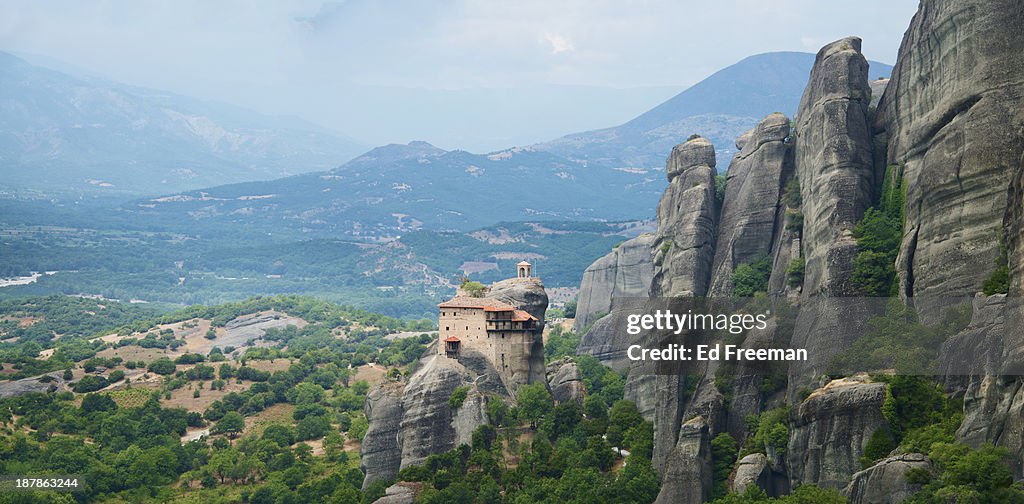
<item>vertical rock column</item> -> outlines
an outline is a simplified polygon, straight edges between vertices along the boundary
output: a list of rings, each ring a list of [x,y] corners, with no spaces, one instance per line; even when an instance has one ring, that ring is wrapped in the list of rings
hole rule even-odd
[[[654,243],[655,271],[651,291],[652,296],[702,296],[707,293],[714,254],[716,218],[714,177],[716,164],[714,147],[710,141],[697,137],[675,147],[667,161],[666,170],[669,184],[660,201],[657,210],[658,233]]]
[[[768,116],[748,135],[741,137],[742,148],[734,158],[728,169],[726,192],[720,219],[709,296],[728,296],[732,290],[732,273],[739,264],[751,262],[759,256],[770,254],[776,234],[781,231],[776,229],[783,185],[792,170],[791,148],[786,142],[790,135],[790,120],[780,112]]]
[[[861,332],[857,323],[864,320],[853,306],[839,298],[855,295],[850,279],[858,249],[851,232],[872,202],[874,181],[871,130],[868,123],[868,63],[860,51],[861,40],[852,36],[829,44],[819,51],[799,108],[795,146],[796,171],[800,181],[804,220],[802,246],[806,262],[801,307],[792,339],[794,348],[806,348],[810,358],[808,362],[795,363],[790,367],[788,395],[795,399],[796,391],[814,383],[832,356],[841,351]]]
[[[666,169],[669,182],[657,209],[658,233],[653,244],[655,266],[651,289],[651,297],[702,296],[707,293],[714,254],[716,211],[714,181],[716,164],[714,147],[710,141],[699,136],[675,147],[667,160]],[[653,392],[659,400],[654,412],[655,434],[654,459],[656,467],[661,468],[678,440],[684,406],[682,397],[685,386],[680,385],[680,375],[659,375],[645,382],[645,390],[653,385]]]

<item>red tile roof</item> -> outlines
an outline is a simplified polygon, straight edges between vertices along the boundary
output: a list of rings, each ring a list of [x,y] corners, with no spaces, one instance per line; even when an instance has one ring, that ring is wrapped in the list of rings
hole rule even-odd
[[[466,296],[458,296],[448,301],[439,304],[438,308],[466,308],[485,309],[490,308],[496,311],[503,311],[515,308],[508,304],[493,298],[485,297],[478,298]]]
[[[526,321],[535,321],[538,319],[527,312],[520,310],[515,310],[512,320],[517,322]]]
[[[460,339],[454,336],[452,336],[447,338],[446,338],[442,341],[447,342],[460,342]]]

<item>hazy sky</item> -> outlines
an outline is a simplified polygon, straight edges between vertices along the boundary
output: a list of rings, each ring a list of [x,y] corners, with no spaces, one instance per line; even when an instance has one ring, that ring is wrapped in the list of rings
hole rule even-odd
[[[856,3],[809,0],[612,1],[594,0],[483,1],[479,0],[221,1],[197,0],[153,1],[8,0],[0,3],[0,50],[45,56],[113,80],[233,103],[269,113],[297,115],[370,143],[423,139],[446,146],[486,150],[622,122],[723,67],[755,53],[783,50],[816,51],[824,43],[851,34],[863,37],[868,58],[891,63],[918,2],[910,0],[865,0]]]

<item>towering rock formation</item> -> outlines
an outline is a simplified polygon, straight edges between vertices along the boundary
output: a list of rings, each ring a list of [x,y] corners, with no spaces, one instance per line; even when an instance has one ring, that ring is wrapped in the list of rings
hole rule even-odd
[[[405,383],[397,382],[385,382],[369,390],[367,395],[364,409],[369,421],[369,426],[362,442],[360,452],[360,465],[365,475],[363,489],[373,482],[379,480],[389,480],[397,476],[401,465],[401,450],[398,444],[398,435],[402,418],[402,394]]]
[[[601,315],[611,313],[614,298],[647,297],[650,290],[654,267],[651,251],[655,236],[651,234],[644,234],[635,238],[625,241],[608,254],[597,260],[584,271],[573,328],[578,333],[591,326]]]
[[[704,419],[698,416],[683,424],[680,431],[678,442],[674,447],[663,471],[662,489],[655,503],[701,504],[710,496],[712,483],[710,437],[709,429]]]
[[[827,45],[818,52],[797,116],[796,153],[796,169],[801,185],[804,221],[802,243],[806,260],[804,295],[838,297],[853,294],[849,279],[857,249],[850,232],[871,204],[875,179],[872,156],[872,136],[868,121],[868,104],[870,90],[867,79],[868,64],[861,52],[861,39],[850,36]]]
[[[860,459],[870,437],[876,430],[887,428],[881,409],[886,397],[886,385],[882,383],[871,383],[864,374],[853,377],[834,381],[814,392],[797,406],[793,419],[792,429],[786,453],[790,477],[795,486],[801,483],[814,483],[820,486],[841,489],[847,485],[851,478],[860,468]]]
[[[713,148],[699,137],[674,148],[666,167],[670,183],[658,207],[659,230],[652,245],[654,265],[650,296],[726,296],[732,292],[731,278],[736,266],[761,254],[773,255],[769,292],[800,304],[790,346],[806,349],[813,360],[789,365],[785,400],[793,407],[785,460],[772,469],[786,472],[792,486],[808,483],[844,490],[854,502],[892,502],[917,490],[902,477],[907,470],[930,464],[919,454],[898,454],[860,472],[860,458],[873,431],[887,427],[881,412],[887,386],[860,375],[824,383],[825,365],[862,333],[874,307],[850,301],[857,293],[850,281],[858,248],[851,232],[877,198],[887,166],[897,165],[906,194],[904,233],[897,263],[901,295],[921,311],[925,322],[935,321],[939,306],[974,296],[995,268],[1003,239],[1010,276],[1010,296],[976,296],[970,326],[944,343],[938,361],[949,376],[943,385],[964,398],[965,419],[956,437],[971,446],[993,443],[1010,449],[1017,478],[1024,474],[1024,314],[1024,174],[1024,23],[1024,11],[1016,0],[923,0],[904,38],[892,79],[870,82],[859,38],[851,37],[827,44],[818,54],[791,133],[785,117],[772,115],[736,142],[740,150],[730,167],[725,197],[718,215],[713,188]],[[724,431],[742,438],[744,417],[784,400],[764,393],[761,371],[736,365],[727,377],[722,366],[687,364],[673,375],[632,366],[626,392],[655,423],[654,462],[663,479],[659,502],[680,502],[707,497],[708,460],[702,455],[705,441]],[[617,363],[614,316],[596,322],[579,347]],[[750,457],[737,486],[765,485],[766,459]],[[799,180],[802,205],[790,216],[782,202],[789,171]],[[789,262],[799,258],[806,260],[802,287],[790,288],[784,272]],[[746,334],[746,346],[778,343],[777,327]],[[797,390],[815,390],[805,401]]]
[[[533,344],[526,363],[528,376],[526,383],[544,383],[546,379],[545,375],[546,371],[544,359],[543,338],[543,330],[545,323],[545,315],[548,304],[548,296],[539,278],[533,277],[526,278],[513,278],[499,281],[490,286],[488,296],[498,299],[513,305],[535,317],[538,321]]]
[[[674,148],[668,159],[666,168],[669,184],[657,208],[658,233],[654,243],[655,253],[655,270],[651,292],[652,296],[701,296],[707,293],[714,252],[716,214],[715,191],[715,147],[705,138],[696,137]]]
[[[751,262],[760,256],[770,254],[779,228],[782,190],[786,179],[792,175],[793,165],[791,145],[787,144],[790,134],[790,120],[781,113],[768,115],[752,132],[741,138],[737,145],[742,147],[729,166],[725,196],[721,211],[711,279],[710,296],[728,296],[732,290],[732,273],[739,264]]]
[[[465,364],[454,358],[448,358],[435,347],[430,346],[407,382],[386,380],[369,391],[365,407],[369,425],[361,447],[361,466],[365,473],[364,488],[374,481],[393,478],[403,468],[422,463],[429,455],[446,452],[461,444],[471,443],[472,433],[481,425],[487,422],[485,393],[509,397],[515,392],[505,387],[494,368],[494,363],[481,359],[471,360],[467,358]],[[522,369],[512,376],[527,376],[525,383],[547,383],[544,362],[542,331],[548,300],[542,283],[537,278],[527,277],[504,280],[491,285],[486,293],[490,298],[514,305],[538,319],[537,336],[526,360],[509,364]],[[453,410],[448,401],[455,389],[461,386],[468,386],[467,397],[457,409]],[[567,366],[559,383],[567,394],[576,392],[570,379],[575,366]]]
[[[795,391],[808,385],[814,376],[820,375],[829,358],[845,348],[851,340],[862,334],[854,322],[866,320],[866,316],[855,312],[850,304],[837,298],[856,295],[850,281],[858,248],[851,231],[871,204],[874,192],[873,139],[868,120],[869,85],[867,79],[868,64],[861,52],[861,39],[850,37],[828,44],[818,52],[797,116],[796,153],[796,170],[801,186],[803,221],[802,245],[805,262],[802,309],[797,319],[792,342],[794,347],[806,349],[813,358],[810,362],[790,367],[790,396],[795,398]]]
[[[1024,117],[1024,36],[1024,10],[1017,0],[934,0],[923,2],[904,37],[891,80],[878,107],[877,126],[886,131],[888,138],[888,164],[902,164],[907,188],[905,232],[898,262],[902,294],[920,298],[973,295],[991,272],[997,259],[1008,184],[1022,160]]]

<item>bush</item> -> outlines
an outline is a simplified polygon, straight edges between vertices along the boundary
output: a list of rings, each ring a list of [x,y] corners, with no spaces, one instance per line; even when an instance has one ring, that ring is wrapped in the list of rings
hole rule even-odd
[[[792,260],[791,260],[787,267],[786,272],[787,283],[790,287],[795,288],[800,287],[803,283],[806,262],[804,258],[797,258]]]
[[[732,275],[733,291],[732,295],[735,297],[752,297],[759,292],[767,292],[769,279],[771,272],[771,257],[767,255],[760,255],[749,263],[742,264],[737,267]]]
[[[1000,239],[999,246],[1000,254],[995,262],[996,268],[990,276],[983,284],[983,293],[986,295],[1003,294],[1007,294],[1009,290],[1009,282],[1010,278],[1008,262],[1008,255],[1006,246],[1002,239]]]
[[[799,210],[790,209],[786,211],[787,220],[785,226],[786,230],[796,233],[802,233],[804,221],[804,214]]]
[[[459,386],[454,389],[448,401],[448,405],[453,411],[458,409],[463,403],[467,397],[469,389],[469,386]]]
[[[176,364],[166,357],[152,361],[148,366],[148,370],[159,375],[169,375],[175,372]]]
[[[93,392],[104,388],[109,385],[109,382],[103,377],[93,375],[89,375],[84,377],[79,381],[73,385],[72,390],[77,393],[84,393]]]
[[[894,296],[897,292],[895,263],[903,236],[904,207],[905,197],[902,179],[902,168],[898,165],[891,165],[886,169],[881,198],[877,207],[870,208],[852,231],[852,235],[856,239],[859,251],[854,263],[854,270],[851,276],[853,287],[862,295],[876,297]]]
[[[800,208],[802,204],[802,200],[800,184],[798,178],[794,176],[787,181],[784,191],[783,197],[783,201],[786,206],[793,209]]]
[[[723,432],[712,439],[710,444],[711,448],[712,470],[713,485],[711,495],[712,499],[723,496],[728,492],[727,483],[728,478],[737,457],[737,442],[731,435]]]

